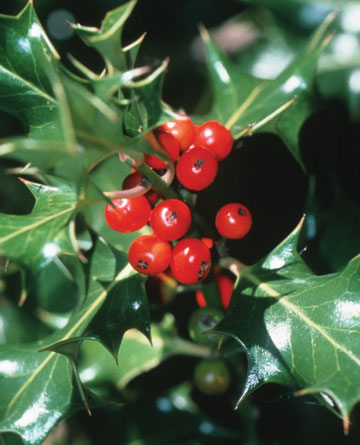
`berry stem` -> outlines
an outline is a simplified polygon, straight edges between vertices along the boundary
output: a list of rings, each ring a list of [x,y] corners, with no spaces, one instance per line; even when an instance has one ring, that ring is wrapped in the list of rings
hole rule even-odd
[[[197,357],[204,358],[208,358],[214,356],[214,349],[210,347],[197,344],[183,339],[178,337],[171,341],[171,355],[184,355]]]
[[[179,196],[171,186],[171,183],[174,177],[174,169],[173,165],[170,161],[168,164],[168,171],[164,174],[165,180],[160,176],[156,173],[145,163],[135,167],[137,171],[141,172],[149,181],[152,185],[152,188],[166,199],[179,199]]]

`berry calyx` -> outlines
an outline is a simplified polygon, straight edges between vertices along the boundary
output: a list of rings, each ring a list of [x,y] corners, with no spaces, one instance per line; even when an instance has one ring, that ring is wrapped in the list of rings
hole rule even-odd
[[[195,130],[194,125],[190,118],[184,115],[179,114],[179,119],[171,120],[163,124],[158,128],[159,132],[157,136],[160,143],[165,150],[166,148],[163,144],[165,143],[160,139],[163,138],[162,133],[170,134],[179,144],[182,151],[187,150],[193,142],[195,135]]]
[[[127,198],[116,198],[112,200],[114,208],[108,203],[105,208],[104,216],[107,223],[113,230],[124,233],[128,233],[136,231],[140,229],[147,224],[151,211],[151,207],[147,199],[143,196],[137,196],[139,197]]]
[[[131,265],[136,271],[146,275],[159,273],[164,271],[168,268],[171,258],[171,247],[169,243],[156,235],[151,234],[149,235],[144,235],[136,238],[130,246],[128,258]]]
[[[210,151],[199,147],[195,147],[183,153],[178,162],[176,168],[176,174],[179,181],[183,186],[191,190],[198,191],[204,189],[210,185],[216,177],[218,170],[218,163]]]
[[[231,379],[230,373],[228,368],[226,364],[222,359],[218,359],[201,360],[195,367],[194,374],[194,382],[196,387],[203,393],[207,395],[213,395],[222,394],[229,388]]]
[[[199,283],[207,277],[211,267],[211,256],[210,251],[201,240],[193,238],[184,238],[177,243],[173,250],[172,256],[170,264],[171,271],[175,279],[181,283],[186,284],[192,284]]]
[[[152,211],[150,217],[150,224],[154,232],[163,239],[169,241],[177,240],[178,239],[185,235],[189,228],[191,223],[191,213],[189,207],[184,202],[177,199],[167,199],[158,204]]]
[[[196,136],[194,140],[194,145],[200,147],[206,148],[212,152],[217,160],[220,161],[226,158],[230,153],[232,149],[233,143],[233,139],[231,131],[217,121],[209,121],[202,124],[197,131]]]
[[[225,205],[219,209],[216,216],[215,223],[217,229],[220,235],[226,238],[233,239],[238,239],[242,238],[249,232],[252,225],[252,219],[251,215],[249,211],[244,205],[237,203],[231,203]]]
[[[188,327],[190,337],[196,342],[203,345],[217,345],[221,339],[222,334],[213,332],[208,332],[221,321],[224,315],[221,311],[215,308],[209,307],[203,307],[195,310],[192,314],[189,320]]]

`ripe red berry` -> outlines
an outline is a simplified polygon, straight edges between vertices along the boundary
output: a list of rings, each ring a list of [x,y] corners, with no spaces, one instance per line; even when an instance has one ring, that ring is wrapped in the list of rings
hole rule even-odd
[[[159,127],[159,131],[158,138],[161,145],[165,148],[159,137],[161,134],[161,132],[166,133],[173,136],[180,146],[180,150],[184,151],[188,149],[193,142],[195,137],[195,130],[194,125],[190,118],[184,115],[179,114],[179,119],[177,119],[166,122]]]
[[[164,271],[168,268],[171,258],[171,247],[169,243],[156,235],[150,234],[152,235],[144,235],[136,238],[130,246],[128,258],[132,267],[139,272],[146,275],[159,273]]]
[[[183,153],[178,162],[176,168],[176,174],[180,183],[188,189],[198,191],[204,189],[210,185],[216,177],[218,170],[218,163],[210,151],[199,147],[190,149]]]
[[[125,178],[122,184],[122,188],[123,190],[127,190],[135,187],[142,184],[144,178],[142,174],[136,171],[132,173]]]
[[[231,203],[223,206],[217,213],[215,221],[215,224],[219,234],[226,238],[233,239],[239,239],[245,236],[249,231],[251,227],[252,223],[252,219],[251,215],[249,211],[244,205],[237,203]]]
[[[218,161],[220,161],[227,157],[230,153],[232,149],[233,143],[233,139],[231,131],[217,121],[209,121],[202,124],[198,130],[194,141],[194,145],[198,147],[202,147],[207,149],[211,151],[214,155]]]
[[[215,276],[216,282],[219,292],[222,306],[225,311],[229,306],[234,287],[234,280],[225,272],[219,268],[215,268]]]
[[[211,267],[211,256],[210,251],[201,240],[193,238],[184,238],[177,243],[173,250],[170,266],[172,274],[176,280],[184,284],[194,284],[200,282],[205,279],[209,272]]]
[[[159,132],[157,135],[157,139],[159,143],[164,150],[168,155],[172,162],[176,162],[179,156],[180,148],[180,144],[172,135],[165,132]],[[166,163],[159,158],[155,155],[149,154],[145,154],[145,162],[151,167],[155,169],[162,169],[166,168]],[[154,145],[154,149],[156,146],[156,141],[152,141],[152,145]]]
[[[189,228],[191,223],[191,213],[189,207],[184,202],[177,199],[167,199],[158,204],[152,211],[150,217],[150,224],[154,232],[163,239],[169,241],[177,240],[178,239],[185,235]]]
[[[206,307],[207,304],[206,301],[205,297],[202,291],[201,290],[197,290],[195,294],[196,301],[199,307]]]
[[[124,233],[128,233],[136,231],[142,228],[148,222],[151,210],[151,207],[147,199],[143,196],[134,197],[126,199],[116,198],[112,200],[114,207],[109,204],[106,205],[104,214],[107,224],[114,230]]]
[[[139,172],[135,171],[126,177],[123,182],[122,186],[123,190],[125,190],[133,188],[143,183],[144,178]],[[150,204],[154,205],[158,202],[159,198],[159,196],[157,192],[153,190],[150,190],[143,195],[146,197]]]

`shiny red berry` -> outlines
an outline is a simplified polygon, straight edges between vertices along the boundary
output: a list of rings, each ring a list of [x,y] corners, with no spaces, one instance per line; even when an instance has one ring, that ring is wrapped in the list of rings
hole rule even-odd
[[[170,241],[176,240],[185,235],[189,228],[191,223],[191,213],[189,207],[184,202],[177,199],[167,199],[158,204],[152,211],[150,217],[150,224],[155,234],[156,234],[165,240]]]
[[[134,188],[134,187],[142,184],[144,180],[144,177],[140,173],[135,171],[126,177],[123,182],[122,186],[123,190]],[[160,198],[157,192],[153,190],[150,190],[143,195],[146,197],[150,204],[154,205],[158,202]]]
[[[106,205],[104,214],[107,224],[114,230],[124,233],[128,233],[136,231],[142,228],[148,222],[151,210],[151,207],[147,199],[143,196],[134,197],[126,199],[116,198],[112,200],[114,207],[109,204]]]
[[[202,124],[198,130],[194,141],[194,145],[200,147],[206,148],[212,152],[218,161],[220,161],[227,157],[230,153],[232,149],[233,143],[233,139],[231,131],[217,121],[209,121]]]
[[[178,162],[176,168],[176,174],[179,181],[183,186],[191,190],[197,191],[207,188],[214,180],[218,171],[218,163],[210,151],[203,148],[197,147],[190,149],[183,153]]]
[[[159,132],[168,133],[166,134],[172,135],[179,144],[182,151],[187,150],[193,142],[195,137],[195,130],[194,125],[190,118],[184,115],[179,114],[179,118],[177,119],[166,122],[159,127]],[[165,148],[165,147],[161,141],[160,138],[161,133],[159,133],[158,138],[161,145]]]
[[[163,132],[158,132],[157,135],[157,139],[159,143],[164,150],[170,158],[172,162],[176,162],[179,156],[180,149],[180,145],[178,141],[170,134]],[[151,167],[155,169],[163,169],[167,167],[165,162],[163,161],[155,155],[149,154],[145,154],[145,162]]]
[[[229,276],[225,271],[219,268],[215,268],[215,276],[217,287],[219,291],[222,306],[225,311],[229,306],[234,287],[234,279]]]
[[[136,238],[130,246],[128,258],[132,267],[139,272],[146,275],[159,273],[164,271],[168,268],[171,258],[171,252],[172,250],[170,244],[156,235],[150,234],[152,235],[144,235]]]
[[[233,239],[239,239],[244,237],[249,231],[251,227],[252,223],[252,219],[251,215],[249,211],[244,205],[237,203],[231,203],[223,206],[217,213],[215,221],[215,224],[219,234],[226,238]]]
[[[172,257],[170,265],[171,271],[175,279],[181,283],[186,284],[194,284],[200,282],[206,278],[211,268],[211,256],[210,251],[201,240],[193,238],[185,238],[180,240],[173,249]]]

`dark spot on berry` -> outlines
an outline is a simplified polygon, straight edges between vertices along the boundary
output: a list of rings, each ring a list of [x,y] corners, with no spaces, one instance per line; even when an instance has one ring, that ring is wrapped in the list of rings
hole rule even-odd
[[[206,261],[202,260],[200,264],[200,269],[198,273],[198,279],[199,281],[202,280],[209,266]]]
[[[142,269],[146,270],[148,267],[148,262],[146,261],[142,261],[144,260],[139,259],[137,263],[137,267],[138,269]]]
[[[176,220],[178,217],[177,212],[173,211],[172,213],[168,212],[166,215],[166,222],[169,224],[173,224]]]
[[[205,162],[205,160],[200,158],[201,159],[197,159],[195,163],[193,164],[194,168],[200,169],[201,168],[202,168]]]
[[[206,314],[201,318],[201,322],[206,326],[210,327],[214,326],[215,322],[215,321],[212,315]]]
[[[246,212],[243,208],[239,208],[237,212],[239,214],[237,215],[244,216],[246,215]]]

